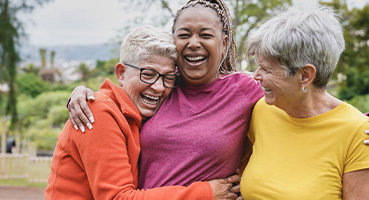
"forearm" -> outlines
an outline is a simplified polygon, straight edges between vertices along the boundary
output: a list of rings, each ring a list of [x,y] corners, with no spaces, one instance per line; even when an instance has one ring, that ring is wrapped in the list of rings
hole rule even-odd
[[[167,186],[144,190],[128,189],[130,190],[120,191],[113,199],[128,199],[132,200],[155,199],[160,199],[183,200],[212,200],[214,199],[212,190],[208,182],[196,182],[187,187],[181,186]]]

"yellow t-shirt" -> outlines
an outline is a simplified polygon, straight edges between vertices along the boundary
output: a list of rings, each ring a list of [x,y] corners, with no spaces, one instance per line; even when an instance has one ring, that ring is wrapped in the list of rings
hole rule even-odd
[[[266,105],[263,97],[254,107],[249,130],[249,137],[253,143],[253,153],[242,177],[241,184],[241,193],[244,199],[251,200],[260,199],[295,200],[342,199],[342,177],[344,173],[369,168],[369,147],[362,142],[369,138],[364,132],[369,126],[368,118],[352,106],[346,103],[342,103],[331,111],[309,118],[294,118],[275,106]]]

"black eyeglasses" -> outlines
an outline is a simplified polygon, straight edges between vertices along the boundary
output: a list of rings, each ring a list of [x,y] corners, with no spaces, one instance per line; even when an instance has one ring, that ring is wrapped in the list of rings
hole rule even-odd
[[[162,75],[163,79],[163,83],[164,87],[171,88],[175,88],[175,84],[176,76],[175,74],[164,74],[166,75],[161,74],[155,70],[147,68],[143,68],[133,65],[126,63],[123,64],[137,69],[140,70],[140,80],[145,83],[150,84],[154,84]]]

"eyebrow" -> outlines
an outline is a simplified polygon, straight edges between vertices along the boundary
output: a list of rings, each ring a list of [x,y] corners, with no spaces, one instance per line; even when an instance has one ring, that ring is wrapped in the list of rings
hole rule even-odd
[[[149,66],[145,65],[142,65],[141,68],[144,68],[154,70],[158,72],[158,71]],[[164,73],[167,74],[171,73],[175,74],[175,70],[171,70],[171,71]]]
[[[204,31],[208,30],[215,31],[213,28],[209,27],[204,27],[206,28],[201,28],[200,31]]]
[[[204,27],[206,28],[202,28],[201,27],[200,32],[210,30],[211,31],[215,31],[213,28],[209,27]],[[179,28],[178,31],[181,30],[187,31],[190,32],[191,30],[191,29],[184,27],[183,28]]]

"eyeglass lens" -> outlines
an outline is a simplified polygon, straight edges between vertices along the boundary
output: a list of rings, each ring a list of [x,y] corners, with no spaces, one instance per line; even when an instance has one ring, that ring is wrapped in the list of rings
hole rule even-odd
[[[149,84],[153,84],[154,83],[160,78],[160,74],[157,72],[153,70],[149,69],[142,69],[141,72],[141,80]],[[167,87],[171,88],[175,86],[175,75],[169,74],[165,74],[167,75],[162,75],[163,77],[163,82],[165,87]]]

